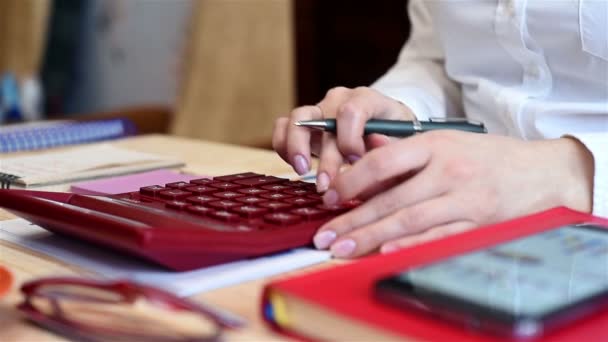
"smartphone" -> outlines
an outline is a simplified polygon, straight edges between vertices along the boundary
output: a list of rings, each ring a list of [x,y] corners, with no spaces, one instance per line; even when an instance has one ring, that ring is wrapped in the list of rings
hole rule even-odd
[[[422,311],[473,329],[513,338],[535,338],[590,314],[608,308],[608,228],[590,224],[576,224],[563,226],[536,234],[513,240],[411,269],[381,280],[375,284],[374,294],[380,301],[408,310]]]

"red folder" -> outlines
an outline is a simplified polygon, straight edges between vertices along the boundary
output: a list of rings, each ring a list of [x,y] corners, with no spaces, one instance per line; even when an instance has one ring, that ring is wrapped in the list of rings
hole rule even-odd
[[[486,247],[567,224],[591,222],[608,227],[608,220],[563,208],[557,208],[506,222],[484,227],[386,255],[371,256],[349,264],[272,283],[265,287],[262,299],[262,314],[266,322],[274,329],[284,334],[310,340],[311,336],[299,336],[294,332],[279,326],[267,313],[271,293],[276,290],[290,295],[359,324],[363,324],[399,336],[422,340],[445,341],[504,341],[505,339],[470,330],[415,312],[404,311],[379,303],[372,296],[374,283],[379,279],[409,268],[438,260],[454,255]],[[608,340],[608,309],[556,330],[539,338],[538,341],[587,341]]]

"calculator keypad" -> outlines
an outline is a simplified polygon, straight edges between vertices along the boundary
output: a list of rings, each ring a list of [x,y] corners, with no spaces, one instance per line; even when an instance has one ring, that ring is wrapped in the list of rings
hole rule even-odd
[[[159,193],[160,197],[164,199],[169,199],[173,200],[186,197],[192,195],[192,193],[184,191],[177,189],[170,189],[172,190],[168,190],[160,191]]]
[[[357,205],[357,201],[329,207],[322,204],[321,195],[317,193],[314,184],[258,174],[251,172],[216,177],[212,179],[206,178],[196,179],[189,182],[180,182],[142,187],[138,193],[129,194],[130,198],[135,198],[150,205],[161,205],[169,212],[188,216],[193,220],[212,219],[233,226],[235,230],[282,228],[318,220],[325,220],[344,212]]]
[[[198,186],[192,186],[184,188],[184,191],[187,191],[197,195],[202,195],[208,193],[213,193],[218,191],[217,188],[213,188],[208,186],[200,185]]]
[[[170,183],[166,184],[166,187],[176,189],[180,189],[188,187],[192,185],[191,183],[185,182],[181,181],[183,182],[178,182]]]

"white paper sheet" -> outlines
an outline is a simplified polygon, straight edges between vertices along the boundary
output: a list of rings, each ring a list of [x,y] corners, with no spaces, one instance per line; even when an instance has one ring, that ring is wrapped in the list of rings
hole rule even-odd
[[[173,272],[102,248],[91,244],[53,234],[23,219],[17,219],[0,222],[0,239],[8,241],[29,249],[48,255],[69,264],[79,266],[107,279],[127,279],[137,282],[162,288],[182,297],[250,280],[262,278],[322,262],[330,258],[330,252],[304,248],[300,248],[268,256],[219,265],[186,272]]]

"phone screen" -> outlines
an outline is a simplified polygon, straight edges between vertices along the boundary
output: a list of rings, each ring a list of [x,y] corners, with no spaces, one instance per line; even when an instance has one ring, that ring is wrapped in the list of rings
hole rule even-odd
[[[519,317],[535,317],[541,319],[564,308],[607,291],[608,287],[608,230],[590,225],[570,225],[494,246],[490,248],[454,257],[428,266],[412,269],[399,274],[391,280],[406,284],[414,297],[419,289],[432,294],[435,301],[439,297],[457,298],[459,302],[471,303],[477,306]]]

